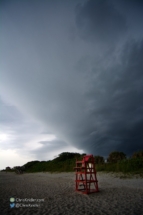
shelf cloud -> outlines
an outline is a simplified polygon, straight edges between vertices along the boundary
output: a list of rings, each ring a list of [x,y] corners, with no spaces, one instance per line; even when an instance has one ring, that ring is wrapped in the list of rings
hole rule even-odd
[[[115,1],[111,0],[59,1],[26,1],[20,2],[15,0],[13,1],[1,1],[1,57],[0,68],[1,72],[0,87],[0,99],[1,107],[0,123],[2,127],[0,137],[2,142],[1,147],[2,150],[14,149],[23,157],[27,154],[29,158],[47,159],[51,152],[56,155],[57,151],[74,150],[97,154],[104,156],[108,156],[109,152],[117,150],[124,151],[127,155],[131,155],[135,151],[142,150],[143,137],[142,133],[143,127],[143,101],[142,97],[143,91],[143,12],[143,5],[142,1]],[[8,137],[4,141],[4,133]],[[55,136],[52,140],[50,135]]]

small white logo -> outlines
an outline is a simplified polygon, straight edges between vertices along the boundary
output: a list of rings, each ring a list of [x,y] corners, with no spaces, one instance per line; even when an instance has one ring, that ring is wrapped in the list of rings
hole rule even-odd
[[[10,200],[10,202],[15,202],[15,198],[11,197]]]

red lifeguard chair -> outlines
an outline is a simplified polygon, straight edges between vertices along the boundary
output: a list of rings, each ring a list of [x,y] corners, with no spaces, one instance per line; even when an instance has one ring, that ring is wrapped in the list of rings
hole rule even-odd
[[[84,194],[88,194],[97,192],[99,191],[98,187],[98,183],[96,175],[95,162],[93,155],[88,155],[84,156],[82,161],[76,161],[76,167],[74,169],[77,171],[75,172],[76,176],[75,184],[76,186],[76,191],[81,192]]]

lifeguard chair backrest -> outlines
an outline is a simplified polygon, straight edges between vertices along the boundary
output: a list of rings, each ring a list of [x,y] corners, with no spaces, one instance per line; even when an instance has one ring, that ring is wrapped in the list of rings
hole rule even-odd
[[[88,162],[93,161],[93,155],[91,154],[89,155],[87,155],[83,157],[83,162]]]

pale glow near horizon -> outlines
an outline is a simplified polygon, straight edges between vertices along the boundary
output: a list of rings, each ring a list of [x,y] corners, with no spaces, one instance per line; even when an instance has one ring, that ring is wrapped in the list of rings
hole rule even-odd
[[[19,153],[15,150],[1,150],[0,148],[0,170],[4,169],[9,166],[9,167],[13,168],[15,166],[22,166],[28,162],[35,160],[39,160],[35,158],[35,157],[23,155],[22,153]],[[56,151],[47,153],[47,159],[42,158],[44,159],[41,160],[51,160],[58,156],[59,154],[63,152],[63,151],[59,150]],[[71,152],[84,153],[84,151],[82,150],[77,149],[71,146],[68,146],[68,147],[64,149],[64,152],[66,151]]]
[[[5,141],[9,139],[9,136],[5,133],[0,133],[0,142],[1,142]]]
[[[27,164],[27,160],[30,159],[30,158],[22,156],[19,153],[19,156],[15,150],[7,149],[9,150],[1,150],[0,148],[0,170],[4,169],[8,166],[12,168],[15,166],[21,166],[25,164],[26,162]]]

